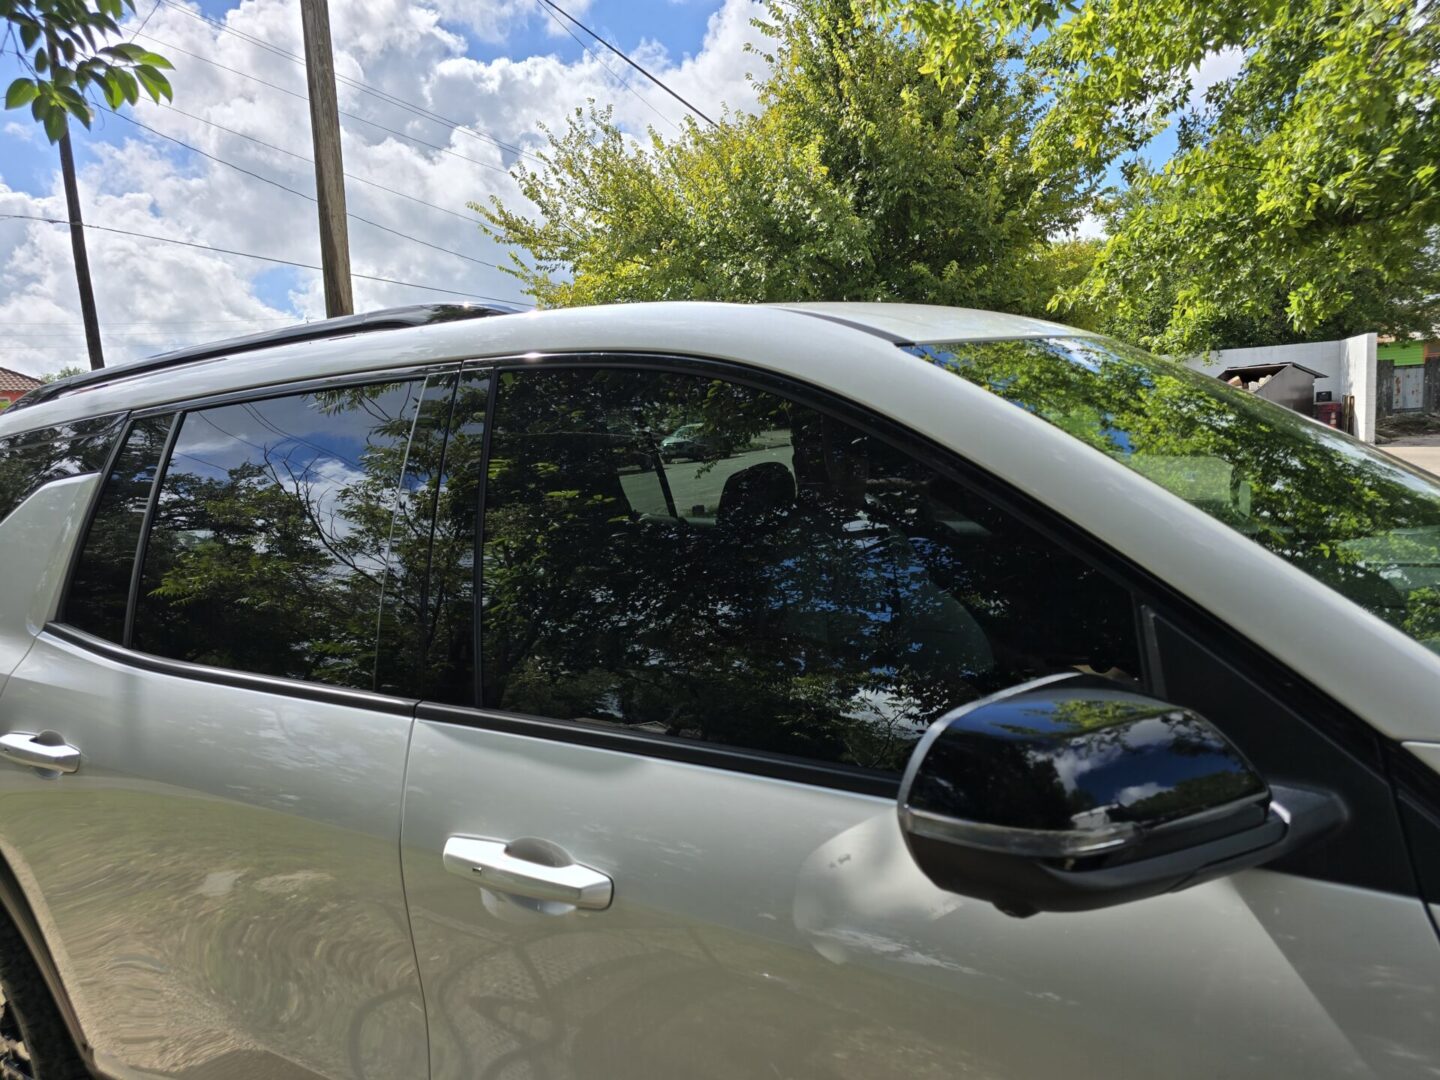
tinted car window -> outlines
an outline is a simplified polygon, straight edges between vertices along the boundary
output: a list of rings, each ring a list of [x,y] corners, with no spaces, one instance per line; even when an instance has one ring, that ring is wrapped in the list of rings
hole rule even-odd
[[[244,671],[367,689],[375,686],[377,633],[395,507],[423,381],[405,381],[280,397],[198,410],[184,415],[161,485],[144,555],[132,643],[136,649],[171,658]]]
[[[466,458],[464,440],[446,441],[459,377],[453,373],[430,377],[416,418],[395,505],[381,614],[376,687],[383,692],[451,701],[449,693],[436,692],[436,683],[446,681],[441,672],[453,647],[446,586],[450,579],[450,546],[435,535],[436,508],[449,506],[453,484],[447,466],[447,452]],[[478,395],[480,420],[483,424],[484,382],[477,387],[467,375],[462,399],[473,403]],[[466,655],[472,652],[468,618],[464,627]],[[467,676],[467,694],[473,692],[473,678]],[[462,576],[468,581],[473,575],[467,568]],[[480,467],[476,451],[474,469]],[[473,567],[473,553],[466,566]]]
[[[27,432],[0,439],[0,522],[28,497],[43,486],[60,479],[97,472],[104,467],[119,431],[121,416],[106,416]]]
[[[476,523],[483,472],[484,437],[490,378],[485,372],[466,372],[461,376],[455,400],[453,429],[444,450],[444,460],[437,481],[433,543],[423,630],[425,639],[422,693],[427,699],[453,704],[472,704],[475,700],[475,669],[474,598]]]
[[[486,706],[897,772],[929,722],[958,705],[1041,674],[1075,667],[1139,675],[1132,606],[1125,591],[975,494],[846,423],[765,392],[699,377],[638,371],[576,369],[505,373],[500,380],[485,508],[482,579],[482,678]]]
[[[173,419],[172,415],[142,419],[132,424],[101,493],[67,591],[63,617],[68,624],[114,642],[123,643],[129,597],[142,524]]]

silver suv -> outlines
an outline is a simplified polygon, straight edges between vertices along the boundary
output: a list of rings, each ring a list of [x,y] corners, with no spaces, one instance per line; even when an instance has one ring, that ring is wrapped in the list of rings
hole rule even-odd
[[[494,1080],[1417,1077],[1440,1071],[1440,489],[1432,479],[1308,419],[1113,341],[1039,320],[936,307],[660,304],[523,314],[464,308],[401,309],[192,350],[54,383],[0,414],[0,985],[0,1076]]]

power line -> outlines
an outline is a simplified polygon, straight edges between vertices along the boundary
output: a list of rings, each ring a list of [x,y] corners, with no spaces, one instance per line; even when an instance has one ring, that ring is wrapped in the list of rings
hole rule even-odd
[[[317,202],[316,197],[217,156],[160,131],[128,115],[115,111],[113,115],[212,161],[311,202]],[[428,248],[492,269],[503,270],[498,264],[473,257],[414,236],[354,213],[346,212],[348,218]]]
[[[236,137],[244,139],[271,150],[314,166],[313,159],[278,146],[248,134],[230,128],[163,102],[157,102],[159,106],[175,112],[190,119]],[[472,223],[478,222],[479,218],[452,210],[345,171],[346,178]]]
[[[533,159],[533,155],[520,146],[503,141],[488,133],[443,116],[428,109],[365,83],[336,73],[336,81],[375,98],[499,147]],[[171,0],[160,0],[167,6],[211,25],[222,31],[304,67],[306,61],[303,57],[265,39],[239,30],[224,22],[191,10]]]
[[[467,156],[447,147],[435,144],[342,109],[338,113],[343,117],[361,123],[401,139],[460,159],[481,167],[510,176],[509,169]],[[168,50],[193,58],[218,69],[231,73],[302,101],[308,101],[308,96],[179,46],[147,33],[138,34]]]
[[[603,62],[559,17],[539,0],[535,0],[542,11],[574,40],[587,55],[624,89],[628,91],[654,113],[678,132],[682,131],[681,127],[657,108]]]
[[[248,258],[270,263],[317,271],[323,270],[320,266],[200,243],[94,224],[86,222],[84,228],[230,255]],[[525,307],[534,306],[522,301],[437,287],[373,275],[353,273],[353,277],[376,282],[403,286],[451,295]],[[0,213],[0,219],[22,220],[65,225],[70,224],[66,220],[35,215]]]
[[[691,112],[713,126],[717,126],[716,122],[662,81],[586,25],[575,18],[551,0],[539,0],[546,6],[583,31],[682,104]]]

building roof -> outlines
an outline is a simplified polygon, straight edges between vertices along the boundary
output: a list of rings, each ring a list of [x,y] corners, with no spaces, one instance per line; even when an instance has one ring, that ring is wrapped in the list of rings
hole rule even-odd
[[[0,367],[0,391],[20,391],[25,392],[42,385],[42,381],[19,372]]]

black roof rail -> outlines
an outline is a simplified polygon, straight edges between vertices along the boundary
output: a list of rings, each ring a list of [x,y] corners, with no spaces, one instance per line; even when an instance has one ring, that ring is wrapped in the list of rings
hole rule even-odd
[[[362,314],[319,320],[168,352],[130,363],[77,374],[33,389],[14,402],[8,411],[32,406],[67,394],[111,381],[177,366],[295,342],[315,340],[380,330],[387,330],[516,313],[516,309],[497,306],[465,304],[425,304],[389,308]]]

